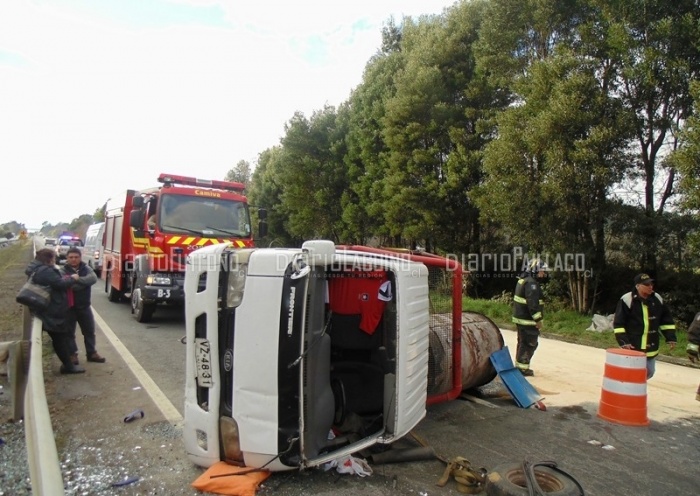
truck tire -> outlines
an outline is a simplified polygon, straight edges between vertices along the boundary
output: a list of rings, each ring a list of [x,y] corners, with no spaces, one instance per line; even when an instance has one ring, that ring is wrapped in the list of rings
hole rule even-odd
[[[529,492],[522,464],[516,463],[499,466],[489,472],[485,486],[485,493],[489,496],[529,496]],[[542,490],[548,496],[582,496],[581,490],[574,480],[551,468],[543,466],[535,466],[534,471],[536,479]]]
[[[132,302],[132,312],[136,320],[141,323],[146,323],[151,321],[156,305],[152,303],[146,304],[141,297],[141,290],[135,287],[132,291],[131,304]]]
[[[105,290],[106,290],[108,299],[111,302],[117,302],[121,301],[122,296],[121,292],[115,289],[112,285],[112,281],[111,272],[107,274]]]

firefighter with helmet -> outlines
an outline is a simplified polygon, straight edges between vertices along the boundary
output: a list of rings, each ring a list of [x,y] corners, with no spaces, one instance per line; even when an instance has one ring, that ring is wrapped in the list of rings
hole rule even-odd
[[[526,269],[520,276],[516,284],[514,295],[512,322],[516,324],[517,332],[516,366],[524,376],[533,376],[534,372],[530,367],[531,360],[538,346],[538,341],[543,319],[543,297],[539,280],[546,278],[547,265],[539,258],[532,259]]]

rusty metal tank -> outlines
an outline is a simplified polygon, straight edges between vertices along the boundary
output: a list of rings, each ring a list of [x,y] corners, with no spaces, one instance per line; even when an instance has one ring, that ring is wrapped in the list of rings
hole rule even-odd
[[[493,380],[497,374],[490,360],[490,355],[494,352],[502,349],[504,345],[503,337],[497,325],[485,315],[474,312],[462,312],[461,350],[462,390],[474,388],[487,384]],[[430,323],[428,395],[443,393],[451,389],[452,385],[452,374],[453,352],[451,326],[451,314],[432,314]]]

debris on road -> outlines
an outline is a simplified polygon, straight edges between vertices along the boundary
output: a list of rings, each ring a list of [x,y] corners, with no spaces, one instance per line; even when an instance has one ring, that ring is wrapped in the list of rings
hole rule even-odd
[[[459,493],[472,494],[480,493],[483,489],[488,471],[484,468],[473,469],[469,460],[463,457],[456,457],[450,461],[445,469],[440,480],[437,482],[437,486],[444,487],[448,482],[451,476],[456,481]]]
[[[347,455],[336,459],[332,460],[324,465],[323,468],[326,471],[336,468],[337,473],[358,475],[361,477],[372,475],[373,471],[367,462],[363,459],[355,457],[351,455]]]
[[[112,483],[111,486],[114,487],[120,487],[132,484],[139,481],[141,479],[138,477],[128,477],[124,479],[124,480]]]
[[[130,413],[125,416],[123,422],[128,423],[140,418],[144,418],[145,415],[143,410],[139,409],[137,409]]]

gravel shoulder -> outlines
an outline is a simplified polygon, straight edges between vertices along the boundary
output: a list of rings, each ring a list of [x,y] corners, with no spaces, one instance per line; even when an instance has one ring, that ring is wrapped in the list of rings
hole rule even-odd
[[[186,458],[181,440],[180,427],[167,422],[117,353],[109,345],[100,350],[107,358],[106,364],[83,363],[88,373],[79,375],[60,375],[59,370],[60,363],[54,354],[48,336],[44,334],[43,343],[45,389],[67,495],[108,495],[113,494],[186,495],[203,494],[188,485],[203,472]],[[3,468],[0,474],[0,496],[31,495],[23,421],[13,422],[10,378],[0,372],[0,463]],[[24,269],[32,256],[31,245],[27,244],[15,253],[5,254],[8,260],[0,272],[0,343],[22,339],[23,307],[15,302],[15,295],[25,280]],[[124,417],[138,408],[144,412],[144,417],[125,424]],[[124,486],[117,485],[130,480],[135,481]]]

